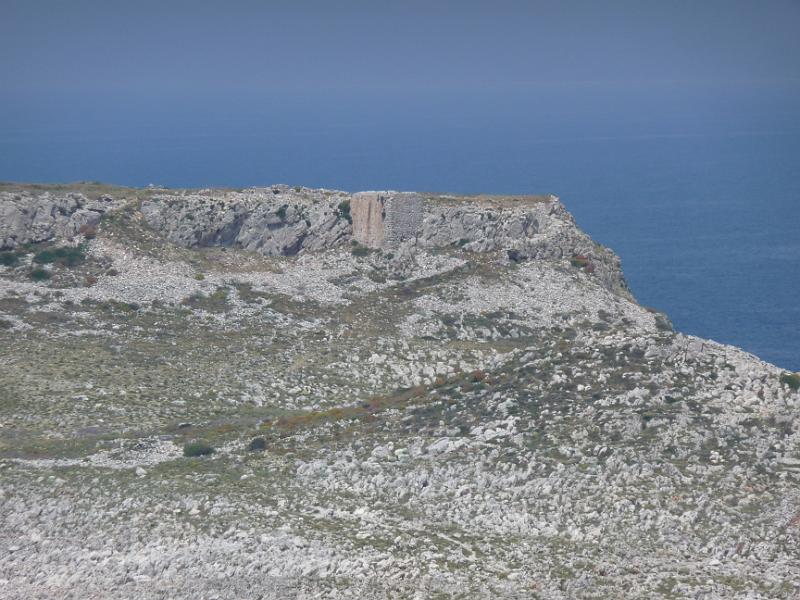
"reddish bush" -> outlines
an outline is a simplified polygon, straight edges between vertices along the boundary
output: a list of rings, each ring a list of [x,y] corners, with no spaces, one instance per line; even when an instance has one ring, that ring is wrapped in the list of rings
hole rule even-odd
[[[97,234],[97,230],[95,225],[88,224],[84,224],[79,228],[78,233],[87,239],[93,239]]]
[[[581,254],[576,254],[572,256],[570,261],[573,266],[579,268],[583,268],[587,267],[590,263],[590,259],[586,256]]]
[[[472,377],[473,381],[477,383],[482,382],[486,380],[488,376],[486,372],[482,370],[478,369],[473,372]]]

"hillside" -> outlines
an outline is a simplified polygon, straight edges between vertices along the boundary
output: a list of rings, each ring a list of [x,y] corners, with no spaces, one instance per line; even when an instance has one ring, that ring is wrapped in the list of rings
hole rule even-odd
[[[0,596],[12,598],[389,598],[685,598],[793,598],[800,589],[800,379],[738,349],[675,332],[666,315],[637,304],[626,286],[617,255],[589,239],[555,196],[458,196],[391,192],[350,193],[283,186],[238,190],[131,189],[91,184],[49,186],[2,184],[0,193]]]

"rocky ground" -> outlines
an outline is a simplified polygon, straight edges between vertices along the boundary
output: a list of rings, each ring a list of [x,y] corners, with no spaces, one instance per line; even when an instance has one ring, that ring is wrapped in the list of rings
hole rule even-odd
[[[249,190],[136,190],[81,183],[73,186],[0,185],[0,598],[796,598],[800,586],[800,379],[737,349],[674,332],[666,316],[638,305],[626,289],[617,257],[585,236],[555,197],[426,197],[425,221],[418,237],[400,248],[373,250],[352,243],[347,193],[281,186]]]

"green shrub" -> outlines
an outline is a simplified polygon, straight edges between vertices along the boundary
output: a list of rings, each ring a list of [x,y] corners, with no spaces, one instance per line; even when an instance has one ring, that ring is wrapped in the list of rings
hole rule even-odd
[[[655,323],[657,330],[667,332],[671,332],[675,330],[670,320],[663,313],[655,314]]]
[[[111,299],[98,305],[101,310],[108,311],[134,312],[141,308],[139,304],[133,303],[122,302],[112,299]]]
[[[276,215],[282,220],[284,220],[286,216],[287,212],[288,205],[284,204],[276,211]]]
[[[12,252],[0,252],[0,265],[11,267],[16,266],[19,262],[19,257],[16,253]]]
[[[203,281],[205,278],[204,274],[202,273],[198,273],[194,275],[194,279],[199,281]]]
[[[372,281],[376,283],[382,284],[387,282],[387,277],[384,273],[374,270],[367,274],[367,277]]]
[[[643,308],[648,312],[654,315],[655,323],[657,330],[662,331],[674,332],[674,327],[672,323],[666,315],[662,312],[657,309],[652,307],[644,306]]]
[[[13,327],[13,323],[11,321],[4,319],[0,319],[0,329],[10,329]]]
[[[34,262],[41,264],[49,264],[53,263],[69,267],[74,267],[81,263],[85,260],[84,247],[55,247],[44,249],[34,255]]]
[[[201,292],[197,292],[182,300],[181,304],[186,307],[196,309],[200,309],[213,312],[218,312],[226,310],[228,306],[228,298],[229,290],[225,287],[219,287],[211,295],[206,295]]]
[[[210,455],[214,453],[214,448],[207,444],[202,442],[191,442],[183,446],[183,455],[186,457],[196,457]]]
[[[522,261],[522,255],[518,250],[514,249],[507,250],[507,255],[509,260],[514,263],[518,263]]]
[[[260,452],[266,450],[266,441],[264,437],[258,437],[251,440],[247,447],[248,451],[256,452]]]
[[[352,218],[350,210],[350,200],[343,200],[338,206],[338,216],[347,220],[352,225]]]
[[[800,374],[794,373],[783,373],[780,378],[781,383],[789,386],[792,390],[797,391],[800,387]]]
[[[369,255],[370,249],[365,246],[358,245],[354,247],[351,251],[351,255],[358,257],[363,257]]]
[[[47,270],[39,268],[30,271],[29,276],[32,280],[37,281],[44,281],[50,279],[51,275]]]

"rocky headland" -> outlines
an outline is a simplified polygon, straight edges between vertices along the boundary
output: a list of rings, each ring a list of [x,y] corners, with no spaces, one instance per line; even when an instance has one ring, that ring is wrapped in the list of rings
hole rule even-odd
[[[93,184],[58,186],[0,184],[0,598],[796,598],[800,587],[800,378],[733,347],[675,332],[666,315],[638,304],[628,290],[617,255],[588,238],[556,196],[461,196],[400,192],[346,192],[277,186],[237,190],[132,189]]]

